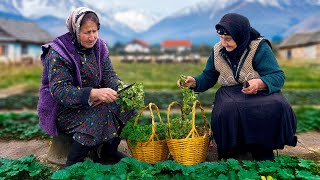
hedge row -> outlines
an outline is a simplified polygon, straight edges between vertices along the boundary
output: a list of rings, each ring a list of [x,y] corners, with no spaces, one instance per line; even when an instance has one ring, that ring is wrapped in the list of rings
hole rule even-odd
[[[21,94],[14,95],[4,98],[0,99],[0,110],[4,110],[29,109],[36,109],[38,99],[38,95],[36,93],[27,91]],[[284,94],[289,101],[293,105],[320,105],[320,90],[287,90],[283,91]],[[151,102],[155,103],[158,107],[162,109],[166,109],[169,104],[173,101],[182,101],[182,96],[181,91],[166,90],[168,91],[145,91],[145,104]],[[207,91],[207,92],[199,94],[198,99],[204,107],[211,107],[214,100],[215,92],[211,91]]]

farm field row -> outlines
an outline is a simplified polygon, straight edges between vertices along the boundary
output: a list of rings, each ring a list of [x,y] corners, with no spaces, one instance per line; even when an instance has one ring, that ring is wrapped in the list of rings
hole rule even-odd
[[[119,56],[112,56],[111,58],[115,70],[119,76],[125,83],[140,82],[144,84],[145,88],[150,90],[155,89],[155,90],[164,89],[177,89],[176,82],[180,75],[197,75],[201,73],[205,66],[206,61],[206,57],[202,57],[200,63],[196,64],[189,63],[181,64],[175,64],[173,63],[167,64],[147,63],[149,64],[141,63],[121,63]],[[279,63],[285,72],[286,78],[284,89],[320,89],[320,61],[296,60],[287,61],[283,60],[279,60]],[[42,67],[39,63],[29,66],[12,66],[0,64],[0,89],[7,88],[13,86],[22,86],[27,88],[36,89],[40,86]]]

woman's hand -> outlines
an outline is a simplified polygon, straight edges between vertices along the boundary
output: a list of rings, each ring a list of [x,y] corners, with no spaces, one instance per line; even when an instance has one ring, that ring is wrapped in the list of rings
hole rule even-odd
[[[188,87],[195,88],[196,86],[196,80],[191,76],[187,76],[187,77],[184,83],[182,83],[180,79],[177,81],[178,88],[179,87],[183,86],[181,85],[184,84],[184,87]]]
[[[90,95],[90,99],[94,102],[94,106],[97,106],[97,104],[105,103],[109,103],[114,102],[117,98],[118,95],[117,92],[110,88],[101,88],[99,89],[92,89]]]
[[[266,86],[264,82],[260,79],[252,79],[248,81],[248,82],[250,86],[246,88],[243,88],[242,91],[244,94],[257,94],[258,92],[258,91],[267,89],[266,88]]]

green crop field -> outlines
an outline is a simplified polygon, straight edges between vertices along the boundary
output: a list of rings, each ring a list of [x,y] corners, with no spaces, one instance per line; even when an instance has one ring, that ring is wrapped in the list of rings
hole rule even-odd
[[[197,64],[178,64],[170,63],[166,64],[148,63],[135,63],[129,64],[120,62],[119,57],[113,56],[111,58],[114,68],[122,80],[127,83],[137,82],[141,82],[145,85],[145,89],[151,90],[170,89],[176,89],[176,82],[180,74],[181,75],[196,75],[202,72],[206,62],[206,57],[202,57],[201,63]],[[286,75],[286,82],[284,88],[287,89],[316,89],[320,88],[320,60],[280,60],[279,63],[283,69]],[[0,89],[16,86],[34,89],[38,88],[41,82],[41,75],[42,67],[39,63],[31,66],[13,65],[10,66],[1,64],[0,67]]]

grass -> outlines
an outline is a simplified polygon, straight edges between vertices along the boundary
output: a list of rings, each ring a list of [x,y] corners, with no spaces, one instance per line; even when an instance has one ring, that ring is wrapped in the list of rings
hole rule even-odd
[[[37,88],[40,86],[41,82],[42,67],[40,64],[36,64],[31,66],[27,66],[17,65],[16,66],[10,65],[6,65],[0,64],[0,89],[6,88],[14,86],[32,88]]]
[[[144,64],[135,63],[129,64],[121,63],[118,57],[112,55],[111,59],[115,70],[122,80],[127,83],[138,82],[142,82],[147,90],[176,89],[176,82],[180,75],[197,75],[201,73],[206,64],[207,57],[203,57],[200,64],[158,64],[154,63]],[[283,69],[286,75],[286,82],[284,88],[287,89],[316,89],[320,88],[320,62],[315,60],[279,60],[279,63]],[[22,86],[33,89],[37,89],[40,85],[41,81],[41,75],[42,67],[39,63],[31,66],[20,66],[22,65],[12,66],[0,64],[0,89],[16,86]]]
[[[282,60],[281,59],[280,64],[284,71],[286,76],[286,82],[284,88],[291,89],[318,89],[320,86],[319,80],[320,78],[320,61],[318,60],[296,60],[288,61]]]

